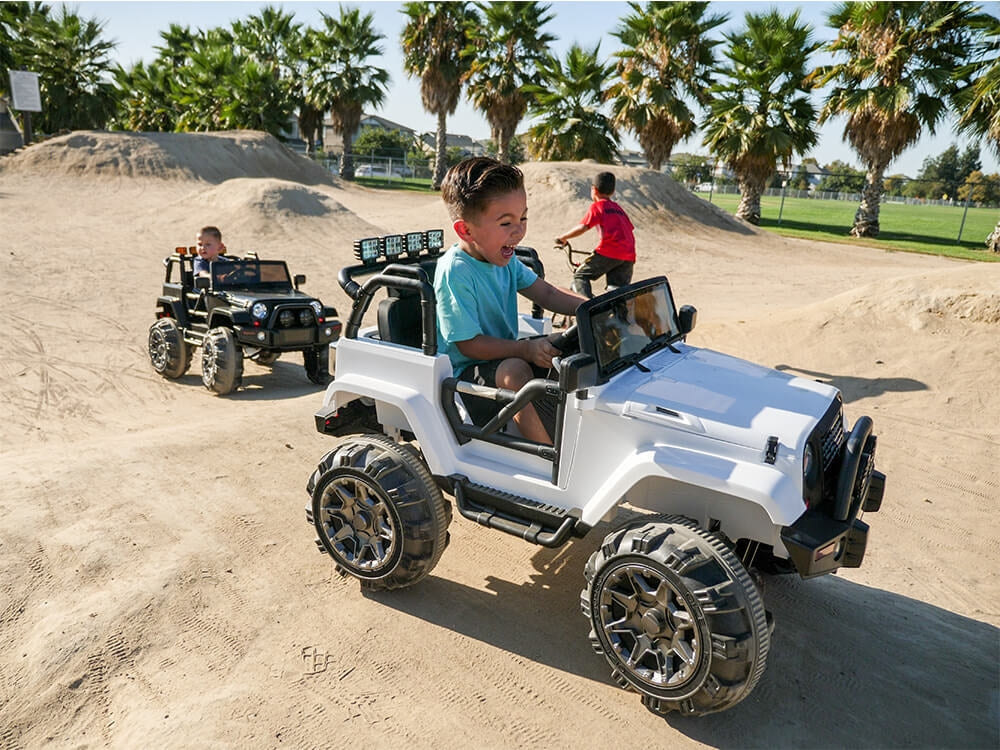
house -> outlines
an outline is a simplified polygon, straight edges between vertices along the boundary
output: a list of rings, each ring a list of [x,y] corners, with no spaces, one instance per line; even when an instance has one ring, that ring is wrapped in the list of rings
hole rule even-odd
[[[642,168],[649,167],[648,162],[643,152],[631,150],[621,150],[618,154],[620,162],[623,166]]]
[[[446,149],[459,148],[464,156],[483,156],[486,152],[486,142],[476,140],[465,135],[446,133]],[[430,156],[436,154],[436,133],[427,132],[419,134],[418,144],[422,150]]]
[[[793,177],[801,170],[805,171],[811,190],[815,189],[818,184],[831,173],[819,165],[815,158],[805,158],[799,167],[790,170]]]
[[[377,115],[367,113],[362,115],[359,127],[352,137],[352,143],[356,141],[362,129],[366,127],[374,127],[389,131],[398,131],[412,138],[416,136],[415,130]],[[324,148],[326,152],[340,153],[343,149],[343,141],[339,133],[334,130],[331,118],[327,117],[323,124],[323,136]]]

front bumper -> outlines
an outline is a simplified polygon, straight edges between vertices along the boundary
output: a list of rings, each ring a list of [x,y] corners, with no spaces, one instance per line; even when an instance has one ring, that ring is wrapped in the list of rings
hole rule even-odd
[[[831,510],[809,509],[792,524],[783,528],[780,537],[790,557],[802,578],[809,578],[833,572],[841,567],[855,568],[861,566],[866,550],[869,526],[856,517],[861,511],[876,512],[880,509],[884,493],[886,475],[874,469],[876,441],[870,417],[863,417],[857,421],[845,442],[833,505]]]
[[[270,349],[288,350],[305,349],[330,343],[339,339],[342,327],[341,321],[333,320],[327,320],[320,324],[304,328],[270,329],[247,327],[241,327],[235,329],[237,339],[241,345]]]

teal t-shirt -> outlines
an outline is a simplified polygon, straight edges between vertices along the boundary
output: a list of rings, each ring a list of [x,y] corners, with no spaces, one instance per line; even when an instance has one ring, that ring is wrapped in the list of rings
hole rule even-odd
[[[538,276],[515,256],[504,268],[474,258],[465,252],[456,243],[438,261],[435,273],[434,286],[437,304],[437,326],[439,353],[447,355],[451,361],[454,375],[458,376],[466,367],[477,361],[464,356],[456,346],[456,342],[467,341],[480,334],[514,341],[518,335],[518,308],[517,293],[535,282]]]

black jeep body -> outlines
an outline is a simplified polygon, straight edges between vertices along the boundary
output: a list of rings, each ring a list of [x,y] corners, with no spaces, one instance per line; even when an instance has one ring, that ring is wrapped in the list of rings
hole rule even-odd
[[[307,377],[321,386],[328,381],[328,353],[330,343],[339,338],[341,326],[335,309],[298,289],[305,281],[304,274],[292,278],[284,261],[260,259],[254,255],[216,260],[210,264],[210,277],[197,277],[194,272],[194,254],[180,246],[175,254],[164,259],[165,277],[156,305],[156,320],[149,332],[149,353],[154,369],[167,378],[177,378],[188,370],[194,348],[201,349],[203,381],[207,388],[221,395],[240,387],[243,356],[269,366],[284,352],[302,351]]]

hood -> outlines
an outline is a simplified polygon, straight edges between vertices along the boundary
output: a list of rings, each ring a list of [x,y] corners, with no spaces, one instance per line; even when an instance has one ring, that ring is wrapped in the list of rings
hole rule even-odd
[[[611,408],[621,408],[623,415],[705,435],[753,449],[761,449],[769,436],[777,436],[781,444],[795,448],[800,447],[839,393],[832,386],[790,375],[707,349],[699,349],[678,344],[679,354],[666,349],[647,359],[642,363],[652,371],[645,374],[633,366],[626,377],[616,379],[602,399]]]
[[[231,305],[248,308],[257,302],[271,303],[271,305],[291,302],[299,304],[307,304],[315,299],[298,291],[279,292],[267,291],[246,292],[225,290],[222,293]]]

